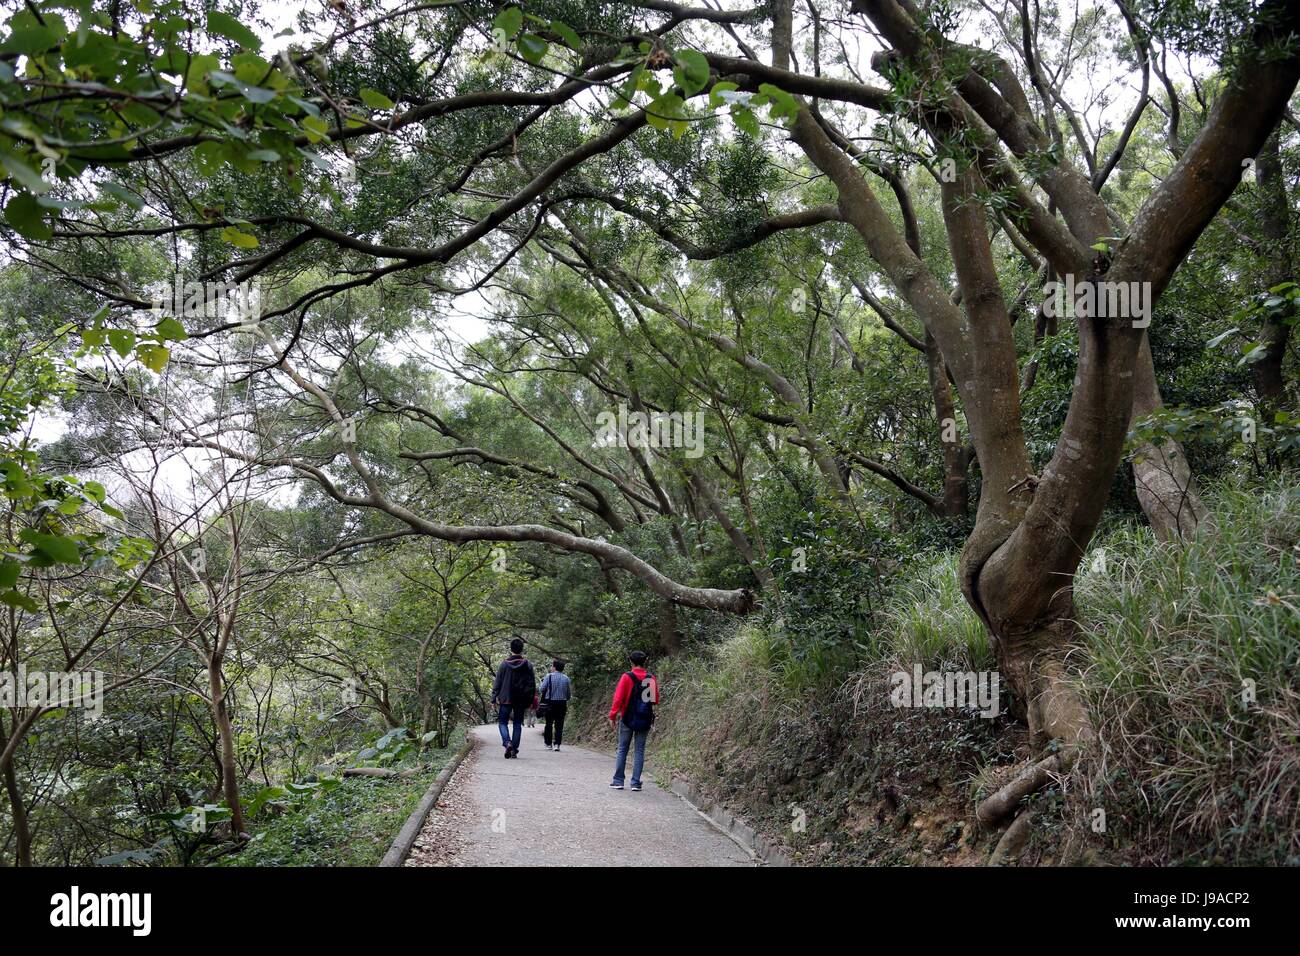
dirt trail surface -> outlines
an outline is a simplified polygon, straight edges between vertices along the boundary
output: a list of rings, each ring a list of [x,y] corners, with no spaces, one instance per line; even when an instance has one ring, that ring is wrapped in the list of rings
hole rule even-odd
[[[753,856],[682,800],[654,783],[652,762],[648,761],[641,792],[610,790],[613,757],[567,744],[557,753],[544,746],[541,727],[525,730],[519,757],[506,761],[496,725],[472,728],[475,745],[437,802],[405,866],[553,866],[626,865],[755,866]]]

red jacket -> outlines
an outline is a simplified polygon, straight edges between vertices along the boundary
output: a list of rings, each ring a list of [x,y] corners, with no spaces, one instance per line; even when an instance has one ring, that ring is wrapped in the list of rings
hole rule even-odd
[[[616,687],[611,708],[608,715],[610,720],[619,720],[626,709],[635,685],[626,672],[620,678]],[[651,703],[655,704],[659,703],[659,691],[657,678],[650,676]],[[647,676],[647,670],[641,667],[634,667],[631,671],[632,675],[636,677],[638,683],[643,682]]]

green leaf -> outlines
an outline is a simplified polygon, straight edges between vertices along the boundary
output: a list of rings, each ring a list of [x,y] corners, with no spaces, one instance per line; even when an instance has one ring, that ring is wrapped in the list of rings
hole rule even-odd
[[[310,142],[315,143],[320,142],[326,138],[330,127],[327,120],[318,116],[308,116],[303,118],[301,124]]]
[[[685,132],[688,124],[684,120],[684,100],[677,93],[667,93],[654,100],[647,108],[647,123],[657,129],[671,131],[678,139]]]
[[[231,65],[232,71],[237,78],[246,83],[254,84],[264,82],[275,84],[280,74],[262,57],[255,53],[245,52],[234,55],[231,59]]]
[[[633,69],[619,89],[614,104],[614,109],[622,109],[632,106],[633,98],[639,86],[641,77],[646,71],[642,64]]]
[[[47,13],[43,15],[43,24],[28,10],[21,10],[8,21],[9,34],[0,45],[0,52],[31,56],[42,53],[57,45],[67,34],[66,26],[60,15]]]
[[[549,25],[549,30],[557,36],[569,48],[576,51],[580,49],[582,44],[579,35],[570,27],[566,24],[560,21],[552,21]]]
[[[247,83],[227,71],[213,70],[209,75],[211,82],[217,85],[234,87],[250,102],[261,105],[270,102],[275,99],[277,95],[276,91]]]
[[[50,190],[50,184],[34,169],[24,161],[13,155],[0,155],[0,163],[13,179],[34,193],[42,194]]]
[[[372,109],[385,110],[393,110],[396,104],[387,96],[377,91],[367,88],[362,88],[359,93],[360,97],[364,103]]]
[[[135,210],[139,210],[143,208],[144,204],[143,200],[135,194],[119,185],[115,183],[105,181],[99,184],[99,188],[120,200]]]
[[[734,101],[734,97],[728,97],[726,94],[738,92],[739,88],[736,83],[729,81],[720,81],[713,86],[709,96],[709,104],[711,108],[717,109],[729,101]]]
[[[207,28],[209,32],[229,39],[237,43],[245,49],[256,50],[261,48],[261,40],[246,26],[230,14],[214,11],[207,14]]]
[[[220,64],[219,58],[211,54],[200,54],[192,57],[185,74],[187,88],[194,92],[205,95],[209,92],[207,77],[209,73],[217,69]]]
[[[770,100],[770,115],[775,120],[785,120],[792,122],[798,117],[798,101],[789,93],[771,84],[764,83],[759,86],[759,93]]]
[[[155,327],[155,332],[161,340],[181,341],[188,337],[183,325],[173,317],[164,317]]]
[[[708,61],[702,53],[692,49],[685,49],[675,52],[674,59],[676,64],[674,70],[674,79],[688,97],[694,95],[704,88],[708,81],[710,73]]]
[[[745,105],[733,104],[730,111],[733,120],[739,129],[753,138],[758,138],[761,133],[760,125],[753,111]]]
[[[5,561],[0,564],[0,589],[8,590],[13,588],[16,584],[20,576],[21,568],[17,562],[11,561]]]
[[[1232,335],[1238,331],[1238,327],[1234,327],[1208,340],[1205,347],[1214,349]]]
[[[151,344],[143,344],[138,347],[136,352],[137,356],[142,363],[157,374],[161,374],[170,356],[170,350],[163,346]]]
[[[121,358],[126,358],[131,352],[134,347],[136,337],[133,331],[117,329],[108,332],[108,342]]]
[[[26,529],[19,533],[19,538],[32,546],[34,550],[54,563],[79,564],[81,559],[79,546],[76,541],[67,536],[46,534],[30,529]]]
[[[226,242],[239,248],[246,249],[256,248],[260,245],[257,237],[243,232],[231,225],[221,230],[220,237]]]
[[[290,795],[287,790],[279,786],[272,785],[261,789],[247,804],[246,808],[249,816],[256,816],[263,806],[272,801],[283,799]]]
[[[511,6],[504,9],[498,13],[493,22],[494,31],[499,30],[507,40],[512,39],[519,33],[523,24],[523,13],[518,7]]]
[[[287,99],[312,117],[320,118],[320,110],[315,104],[311,102],[292,95],[288,95]]]
[[[44,211],[34,196],[29,193],[15,193],[6,206],[4,213],[6,221],[18,232],[26,238],[34,240],[47,240],[53,236],[53,228],[45,218]]]
[[[0,592],[0,602],[12,607],[17,607],[32,613],[36,612],[40,607],[35,600],[28,596],[15,591]]]
[[[517,40],[517,46],[522,57],[528,62],[534,64],[540,63],[549,48],[547,41],[538,35],[531,33],[525,33]]]

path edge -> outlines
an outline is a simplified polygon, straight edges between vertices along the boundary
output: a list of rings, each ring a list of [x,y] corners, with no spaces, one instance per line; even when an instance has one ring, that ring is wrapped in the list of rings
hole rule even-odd
[[[437,776],[415,809],[407,819],[387,852],[379,864],[380,867],[398,867],[402,866],[423,829],[426,820],[445,788],[467,754],[473,749],[474,739],[467,731],[465,740],[458,752]]]
[[[745,823],[721,804],[710,801],[686,778],[674,774],[669,789],[691,808],[705,817],[716,827],[749,852],[764,866],[793,867],[794,863],[784,852],[778,843]]]

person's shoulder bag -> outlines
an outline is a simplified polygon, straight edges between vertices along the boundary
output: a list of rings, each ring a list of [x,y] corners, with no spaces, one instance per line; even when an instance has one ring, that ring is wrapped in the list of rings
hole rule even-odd
[[[550,681],[544,678],[542,693],[536,712],[538,717],[546,717],[549,711],[549,703],[547,695],[550,690]]]

